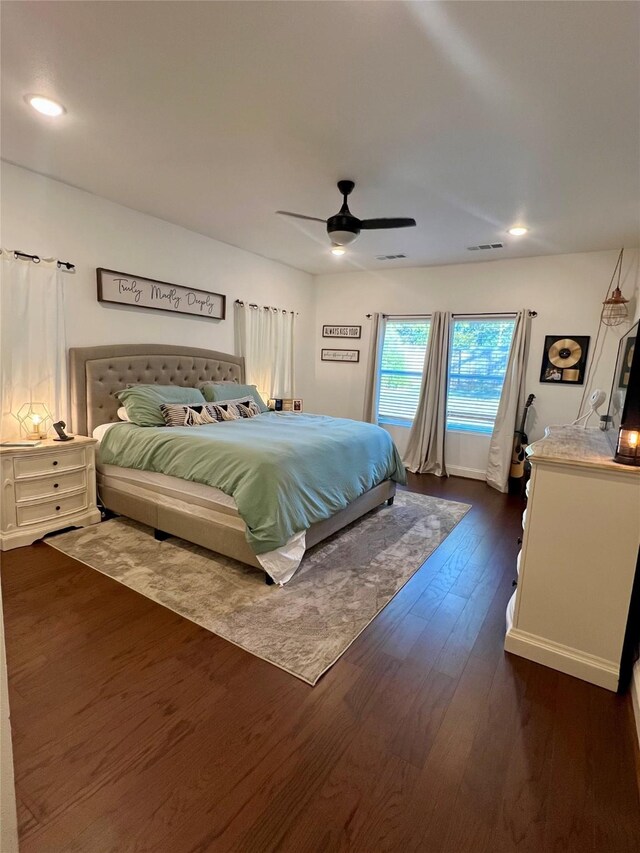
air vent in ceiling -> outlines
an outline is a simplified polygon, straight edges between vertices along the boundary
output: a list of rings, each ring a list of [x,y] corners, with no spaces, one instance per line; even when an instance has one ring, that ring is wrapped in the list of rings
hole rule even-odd
[[[376,260],[384,261],[389,260],[402,259],[407,257],[406,254],[387,254],[385,255],[380,255],[376,256]]]
[[[469,251],[484,250],[499,249],[503,248],[503,243],[499,242],[495,243],[480,244],[475,246],[471,246],[467,247]]]

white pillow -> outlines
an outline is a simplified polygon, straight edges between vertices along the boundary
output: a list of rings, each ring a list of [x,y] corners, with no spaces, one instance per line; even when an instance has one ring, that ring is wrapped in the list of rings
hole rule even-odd
[[[117,416],[121,421],[125,421],[127,422],[130,420],[127,414],[126,408],[123,406],[118,408],[117,412]]]

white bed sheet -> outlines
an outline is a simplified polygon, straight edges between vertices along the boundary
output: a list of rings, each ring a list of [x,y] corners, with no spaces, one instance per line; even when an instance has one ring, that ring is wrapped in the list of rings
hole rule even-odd
[[[135,487],[144,486],[165,494],[170,494],[181,499],[189,499],[201,505],[238,517],[237,505],[233,497],[214,487],[189,481],[159,473],[110,465],[98,465],[97,470],[101,477],[105,477],[112,481],[117,480],[119,488],[126,491],[127,486]],[[306,549],[306,531],[300,531],[292,536],[286,544],[277,549],[256,556],[263,569],[280,586],[290,580],[299,566]],[[93,436],[99,443],[108,430],[117,424],[111,423],[97,426],[93,432]]]
[[[214,487],[155,472],[121,467],[108,464],[98,464],[97,469],[104,478],[116,479],[121,483],[128,483],[139,486],[147,486],[163,494],[170,494],[175,497],[182,499],[186,496],[194,499],[200,505],[217,510],[221,508],[238,517],[237,505],[233,497]]]

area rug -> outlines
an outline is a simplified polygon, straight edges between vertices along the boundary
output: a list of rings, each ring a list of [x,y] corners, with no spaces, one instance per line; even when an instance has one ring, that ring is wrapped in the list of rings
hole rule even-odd
[[[380,507],[307,552],[298,571],[285,587],[266,586],[262,572],[174,537],[161,542],[155,541],[152,529],[120,517],[46,540],[48,544],[312,685],[326,672],[420,567],[469,510],[469,505],[399,490],[392,507]]]

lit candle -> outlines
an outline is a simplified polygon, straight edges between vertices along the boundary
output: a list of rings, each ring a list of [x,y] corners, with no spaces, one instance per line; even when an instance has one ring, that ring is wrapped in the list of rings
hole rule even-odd
[[[630,429],[623,426],[619,429],[618,440],[614,460],[619,463],[629,465],[640,466],[640,449],[639,445],[640,437],[640,430],[632,428]]]

